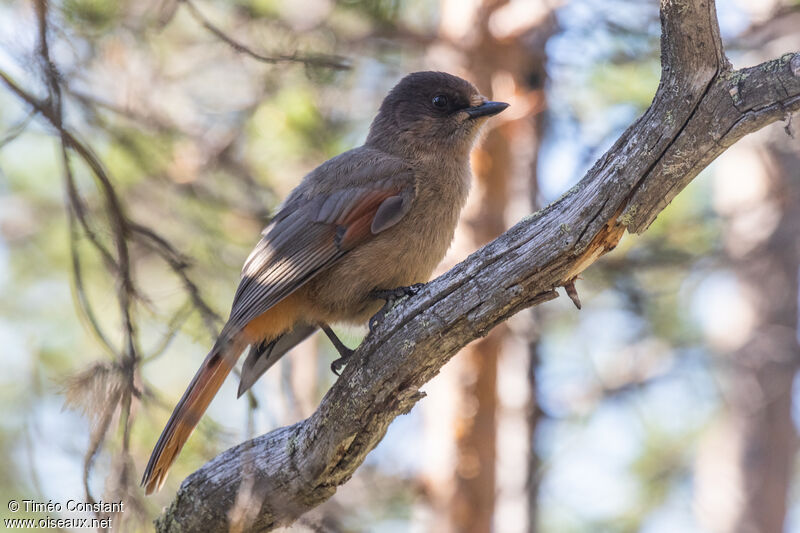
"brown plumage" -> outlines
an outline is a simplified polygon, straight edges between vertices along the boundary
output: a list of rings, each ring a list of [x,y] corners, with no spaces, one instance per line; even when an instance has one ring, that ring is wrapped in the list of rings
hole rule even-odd
[[[441,72],[420,72],[404,77],[384,100],[364,146],[348,151],[326,162],[306,176],[285,201],[245,263],[228,322],[172,414],[153,451],[141,481],[147,493],[160,489],[174,460],[241,353],[250,345],[239,388],[240,395],[287,351],[321,326],[334,322],[363,323],[380,309],[381,301],[372,293],[427,281],[448,248],[469,189],[469,154],[483,119],[504,110],[507,104],[486,101],[470,82]]]

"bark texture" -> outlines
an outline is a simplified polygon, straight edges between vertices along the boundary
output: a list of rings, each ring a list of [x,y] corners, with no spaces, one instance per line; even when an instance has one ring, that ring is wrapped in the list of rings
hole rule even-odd
[[[522,309],[556,298],[556,290],[616,246],[624,231],[643,232],[671,199],[717,156],[743,136],[800,109],[800,53],[790,54],[748,69],[732,71],[722,51],[714,4],[711,0],[662,0],[662,78],[652,105],[599,160],[579,184],[554,203],[527,218],[432,282],[415,297],[400,302],[373,334],[367,337],[313,416],[227,450],[185,479],[172,504],[157,521],[157,531],[229,531],[229,510],[242,498],[258,512],[248,513],[248,524],[236,524],[241,531],[263,531],[291,522],[332,495],[338,485],[345,483],[383,436],[394,417],[408,412],[424,395],[419,389],[460,349]]]

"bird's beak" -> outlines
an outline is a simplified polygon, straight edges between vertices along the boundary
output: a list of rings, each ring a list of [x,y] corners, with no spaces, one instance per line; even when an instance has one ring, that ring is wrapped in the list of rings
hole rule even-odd
[[[480,105],[468,108],[465,110],[471,119],[474,119],[480,117],[496,115],[509,107],[509,104],[504,102],[486,101]]]

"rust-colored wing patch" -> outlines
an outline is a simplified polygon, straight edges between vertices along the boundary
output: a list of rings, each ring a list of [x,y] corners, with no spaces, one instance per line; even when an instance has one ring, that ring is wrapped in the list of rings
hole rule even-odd
[[[345,230],[339,241],[339,247],[345,250],[349,250],[366,240],[373,235],[371,229],[373,221],[382,203],[388,199],[396,197],[399,192],[399,189],[384,191],[373,191],[365,195],[359,199],[359,203],[350,211],[340,224]]]

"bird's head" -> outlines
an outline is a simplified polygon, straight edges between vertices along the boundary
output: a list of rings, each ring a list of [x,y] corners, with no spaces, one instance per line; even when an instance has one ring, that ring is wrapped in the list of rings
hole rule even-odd
[[[444,150],[454,154],[468,154],[480,128],[487,118],[496,114],[508,107],[507,103],[489,101],[469,82],[456,76],[441,72],[417,72],[406,76],[393,88],[384,100],[377,115],[370,128],[367,144],[390,152],[415,153],[430,151],[440,152]]]

